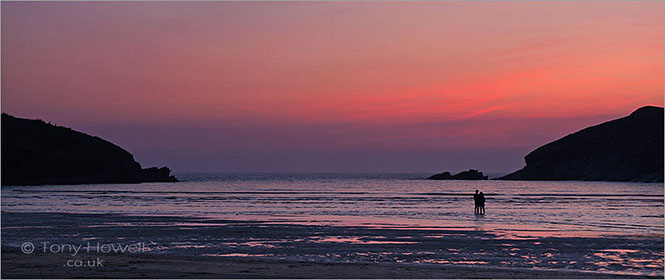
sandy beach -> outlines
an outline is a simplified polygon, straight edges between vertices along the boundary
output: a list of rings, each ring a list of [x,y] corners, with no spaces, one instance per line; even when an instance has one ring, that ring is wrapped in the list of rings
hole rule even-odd
[[[662,236],[586,237],[555,237],[525,238],[509,237],[481,230],[426,228],[391,228],[307,225],[161,216],[135,216],[100,214],[22,213],[2,212],[2,278],[286,278],[662,278]],[[136,244],[142,244],[133,251],[126,249]],[[109,246],[119,246],[117,251]]]
[[[569,271],[555,271],[528,269],[508,269],[446,265],[366,263],[323,263],[292,261],[280,261],[250,258],[216,257],[185,257],[181,256],[145,254],[141,255],[121,254],[106,255],[102,257],[103,267],[68,267],[66,263],[71,257],[61,254],[43,254],[27,255],[22,253],[16,248],[2,248],[2,278],[418,278],[422,279],[429,278],[558,278],[567,279],[576,278],[595,279],[606,278],[610,279],[623,278],[660,278],[656,276],[645,276]],[[82,254],[75,259],[97,259],[96,255]]]

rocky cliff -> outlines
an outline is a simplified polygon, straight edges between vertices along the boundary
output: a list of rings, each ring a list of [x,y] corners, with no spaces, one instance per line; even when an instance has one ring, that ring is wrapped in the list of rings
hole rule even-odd
[[[129,152],[105,140],[63,127],[48,124],[40,120],[33,120],[14,117],[3,113],[2,118],[1,136],[2,144],[2,185],[78,184],[95,183],[128,183],[151,182],[174,182],[178,180],[170,174],[168,167],[143,169]]]
[[[626,117],[610,121],[584,129],[538,148],[525,157],[526,166],[520,170],[500,178],[504,180],[574,180],[609,181],[663,182],[664,130],[664,110],[660,107],[647,106],[638,109]]]

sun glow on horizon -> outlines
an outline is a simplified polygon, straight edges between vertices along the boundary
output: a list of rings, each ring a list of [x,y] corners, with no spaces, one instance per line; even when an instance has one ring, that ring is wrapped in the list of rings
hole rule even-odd
[[[35,117],[97,133],[133,151],[146,162],[164,161],[175,168],[190,169],[272,162],[266,166],[280,167],[279,158],[292,157],[293,170],[334,154],[348,154],[316,169],[331,170],[349,165],[360,151],[383,152],[393,164],[376,170],[399,170],[397,162],[423,169],[427,166],[467,166],[451,151],[466,151],[470,161],[494,149],[498,154],[487,160],[489,169],[515,169],[525,152],[564,133],[627,114],[644,104],[663,105],[665,25],[662,2],[323,2],[243,2],[125,2],[2,2],[2,111],[24,117]],[[359,163],[359,169],[382,165],[379,159]],[[274,152],[269,160],[255,154]]]

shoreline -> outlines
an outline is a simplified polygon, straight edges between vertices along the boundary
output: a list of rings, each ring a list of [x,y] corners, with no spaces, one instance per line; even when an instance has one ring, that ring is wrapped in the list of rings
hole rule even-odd
[[[283,223],[168,216],[139,216],[111,214],[27,213],[2,211],[2,277],[11,278],[214,278],[662,278],[663,257],[662,252],[663,236],[549,237],[522,238],[506,236],[480,229],[412,229],[358,227],[327,225],[303,225]],[[89,249],[90,244],[107,244],[130,245],[145,242],[144,251],[119,251],[124,253],[102,252]],[[68,260],[95,260],[101,258],[105,266],[97,268],[66,266]],[[72,251],[47,249],[46,243],[87,247],[72,255]],[[27,242],[35,250],[25,255],[20,249]]]
[[[185,256],[170,254],[109,254],[101,255],[84,253],[73,257],[68,254],[47,254],[43,253],[25,254],[15,247],[2,246],[2,278],[246,278],[345,278],[382,278],[386,279],[407,278],[425,279],[430,278],[497,278],[594,279],[624,279],[628,278],[649,279],[663,278],[657,275],[651,276],[641,275],[560,270],[552,270],[513,268],[474,267],[468,266],[437,264],[369,263],[328,263],[255,258],[199,256]],[[84,264],[90,259],[100,259],[102,266],[86,267],[76,267],[66,266],[69,260],[82,260]]]

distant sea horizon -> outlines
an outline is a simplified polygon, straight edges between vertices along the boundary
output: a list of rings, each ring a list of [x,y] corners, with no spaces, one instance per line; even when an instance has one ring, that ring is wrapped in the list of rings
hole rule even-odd
[[[342,174],[362,176],[381,175],[387,175],[404,176],[404,178],[414,177],[412,179],[427,179],[429,176],[443,172],[451,172],[452,175],[470,169],[463,169],[461,170],[445,170],[429,172],[425,171],[404,172],[394,171],[177,171],[173,171],[172,174],[178,177],[178,175],[197,174],[243,174],[266,175],[270,174],[285,175],[289,174],[292,175],[325,175]],[[511,172],[486,172],[479,170],[480,171],[491,179],[497,178],[509,174]]]

